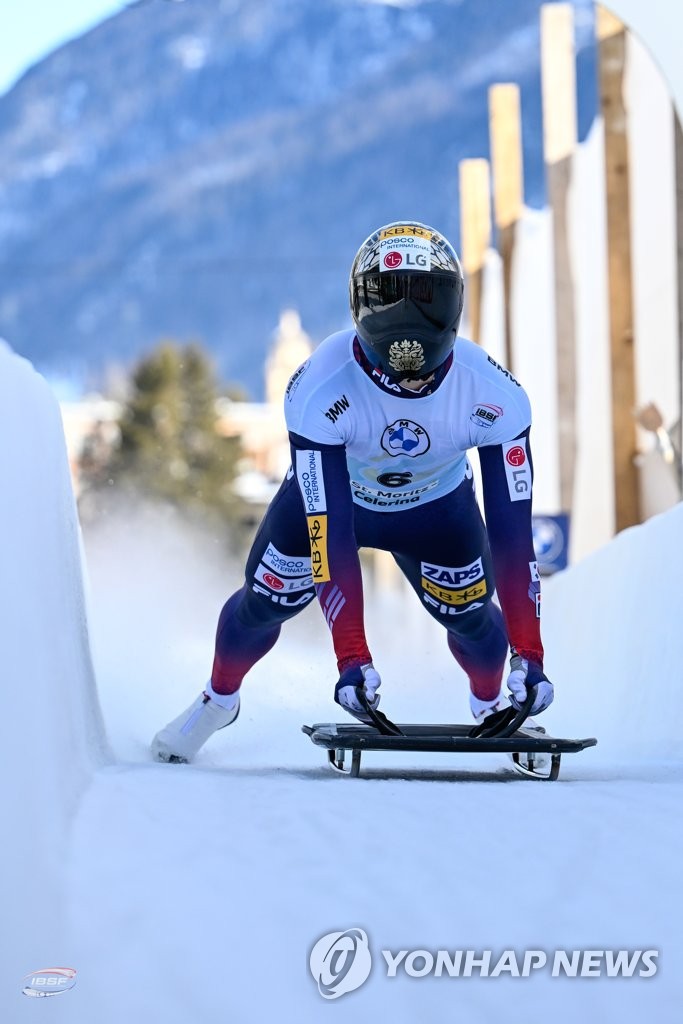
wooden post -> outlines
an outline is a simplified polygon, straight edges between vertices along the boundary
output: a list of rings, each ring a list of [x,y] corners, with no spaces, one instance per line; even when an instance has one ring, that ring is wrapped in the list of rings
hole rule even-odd
[[[623,91],[626,54],[626,31],[623,23],[603,7],[596,6],[599,46],[599,74],[602,114],[604,122],[607,215],[608,279],[612,396],[612,417],[616,529],[620,530],[641,522],[638,474],[635,459],[637,447],[634,411],[636,404],[630,202],[630,188],[627,117],[623,99]]]
[[[678,421],[676,444],[677,450],[677,470],[679,487],[683,493],[683,129],[675,107],[673,111],[674,121],[676,201],[677,235],[677,278],[678,300]]]
[[[506,362],[508,368],[514,371],[513,362],[511,319],[511,277],[516,223],[521,215],[523,204],[523,170],[519,87],[514,84],[506,83],[492,86],[489,91],[489,112],[491,157],[493,172],[494,210],[498,236],[498,247],[502,258],[505,314],[505,340]]]
[[[470,336],[473,341],[480,343],[481,324],[482,282],[485,254],[491,243],[490,182],[489,162],[484,159],[466,159],[459,164],[461,242],[461,255],[466,278],[466,305],[470,327]]]
[[[573,153],[577,142],[576,82],[573,7],[570,3],[543,4],[541,11],[541,50],[544,149],[548,195],[552,213],[557,370],[560,504],[562,512],[572,512],[576,458],[576,390],[577,384],[574,286],[569,241],[568,196],[571,177]]]

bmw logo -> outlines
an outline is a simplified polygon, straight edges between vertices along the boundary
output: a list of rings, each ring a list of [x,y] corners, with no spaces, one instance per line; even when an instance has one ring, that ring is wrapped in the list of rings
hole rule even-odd
[[[381,442],[382,447],[391,457],[402,456],[416,457],[426,452],[430,446],[430,439],[425,429],[413,421],[401,419],[386,427],[382,435]]]
[[[563,551],[565,541],[561,527],[553,519],[538,516],[533,518],[533,542],[535,553],[540,563],[553,563]]]

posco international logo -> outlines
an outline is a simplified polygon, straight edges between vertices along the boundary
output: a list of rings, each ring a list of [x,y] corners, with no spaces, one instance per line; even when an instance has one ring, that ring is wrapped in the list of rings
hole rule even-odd
[[[308,515],[326,511],[326,500],[320,453],[314,450],[308,451],[299,450],[296,454],[296,467],[300,489],[303,495],[306,513]]]
[[[368,978],[373,964],[366,932],[359,928],[351,928],[344,931],[335,931],[322,936],[312,948],[309,959],[309,966],[321,996],[326,999],[336,999],[359,988]]]

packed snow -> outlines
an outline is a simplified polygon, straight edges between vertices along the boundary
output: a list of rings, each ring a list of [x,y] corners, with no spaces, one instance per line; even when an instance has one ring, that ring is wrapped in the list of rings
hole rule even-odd
[[[680,686],[683,506],[632,530],[544,586],[544,633],[548,672],[558,695],[542,722],[556,734],[598,736],[599,747],[565,758],[558,783],[536,783],[515,775],[506,759],[493,756],[366,754],[367,776],[355,781],[332,774],[299,726],[340,717],[332,701],[335,661],[322,616],[313,606],[284,628],[280,642],[246,680],[237,724],[212,739],[193,766],[155,765],[147,752],[152,734],[193,699],[209,675],[217,611],[241,577],[220,537],[207,536],[163,508],[124,509],[91,528],[84,537],[89,617],[86,621],[78,527],[56,404],[45,384],[23,360],[0,348],[0,413],[5,443],[0,455],[3,484],[2,646],[5,666],[3,909],[0,1011],[13,1024],[48,1014],[52,1022],[202,1024],[338,1020],[415,1022],[546,1020],[678,1021],[683,987],[677,962],[683,950],[678,892],[683,843],[678,811],[683,793]],[[438,629],[407,590],[379,591],[368,581],[369,638],[383,681],[383,708],[398,721],[468,720],[466,685]],[[380,950],[659,950],[658,972],[651,978],[443,977],[387,979],[377,965]],[[323,933],[365,928],[377,963],[365,986],[337,1000],[323,1000],[308,969],[309,951]],[[70,966],[78,971],[76,987],[38,1007],[21,993],[25,974],[50,966]]]

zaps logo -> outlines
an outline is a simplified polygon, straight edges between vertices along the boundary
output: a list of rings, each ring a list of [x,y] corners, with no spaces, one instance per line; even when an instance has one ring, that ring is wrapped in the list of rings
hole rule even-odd
[[[318,986],[318,991],[323,998],[333,1000],[357,989],[368,979],[372,965],[372,960],[366,932],[358,928],[351,928],[344,931],[336,931],[322,936],[312,948],[309,959],[309,965],[311,973]]]
[[[24,981],[23,994],[32,997],[47,997],[62,994],[75,986],[76,970],[71,968],[49,968],[39,970],[25,976]]]

